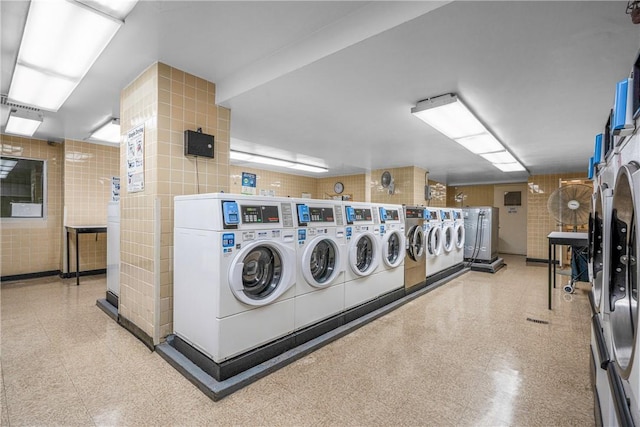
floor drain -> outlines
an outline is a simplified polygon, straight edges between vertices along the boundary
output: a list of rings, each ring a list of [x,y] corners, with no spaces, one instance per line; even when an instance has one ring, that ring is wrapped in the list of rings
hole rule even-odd
[[[549,322],[544,320],[535,319],[528,317],[527,316],[526,320],[534,323],[543,324],[549,324]]]

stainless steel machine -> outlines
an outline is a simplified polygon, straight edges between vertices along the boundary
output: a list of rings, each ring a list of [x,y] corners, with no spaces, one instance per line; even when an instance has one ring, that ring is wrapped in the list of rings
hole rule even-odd
[[[425,283],[425,264],[426,260],[425,253],[425,236],[423,228],[425,207],[404,206],[405,214],[406,254],[404,265],[404,281],[405,289],[409,292],[420,289]]]
[[[489,264],[495,262],[498,258],[498,238],[499,212],[498,208],[485,206],[479,207],[471,207],[463,208],[463,213],[465,233],[464,260],[473,264],[478,263]]]

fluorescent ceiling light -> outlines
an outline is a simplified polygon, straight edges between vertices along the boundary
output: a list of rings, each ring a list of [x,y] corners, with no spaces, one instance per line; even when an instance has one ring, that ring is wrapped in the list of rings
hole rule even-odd
[[[446,94],[418,102],[415,107],[411,109],[411,113],[468,150],[485,158],[502,171],[527,171],[505,148],[455,94]]]
[[[0,159],[0,179],[2,179],[6,178],[11,171],[15,166],[18,162],[16,160],[4,159]]]
[[[47,1],[33,0],[30,4],[26,23],[8,95],[11,100],[49,110],[57,111],[73,91],[109,43],[122,24],[122,20],[75,1]],[[127,5],[129,12],[133,6]],[[119,2],[112,2],[115,6]]]
[[[131,11],[137,3],[137,0],[119,0],[115,1],[111,0],[76,0],[93,8],[101,11],[109,15],[123,20]]]
[[[526,169],[519,162],[515,162],[513,163],[493,163],[493,167],[494,166],[504,172],[509,172],[526,171]]]
[[[291,167],[293,169],[300,170],[317,173],[324,173],[329,172],[327,168],[310,165],[298,163]]]
[[[514,163],[518,161],[507,151],[500,151],[500,152],[481,154],[480,155],[487,160],[492,163]]]
[[[492,135],[488,133],[462,138],[455,140],[458,143],[475,154],[481,154],[494,152],[504,150],[503,145]]]
[[[230,159],[240,161],[283,167],[317,173],[324,173],[328,172],[328,168],[317,166],[285,160],[254,154],[238,151],[230,150]]]
[[[120,124],[119,119],[112,119],[96,130],[91,134],[90,139],[108,142],[115,144],[119,144],[120,140]]]
[[[10,111],[8,120],[4,130],[6,133],[31,137],[42,123],[43,119],[41,114],[33,111],[19,109]]]
[[[480,122],[459,99],[456,95],[449,94],[419,102],[410,112],[449,138],[454,139],[480,134],[486,132],[485,127]]]

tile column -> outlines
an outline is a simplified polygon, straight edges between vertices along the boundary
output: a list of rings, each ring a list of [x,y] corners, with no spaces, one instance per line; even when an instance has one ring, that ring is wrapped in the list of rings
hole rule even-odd
[[[154,63],[122,91],[120,105],[121,132],[123,136],[120,152],[121,200],[121,265],[118,321],[151,348],[173,331],[172,319],[173,301],[173,199],[176,195],[229,191],[229,144],[230,110],[215,105],[215,84],[161,63]],[[128,192],[126,139],[127,131],[144,124],[144,191]],[[215,136],[213,159],[185,157],[183,145],[184,130],[198,130]]]

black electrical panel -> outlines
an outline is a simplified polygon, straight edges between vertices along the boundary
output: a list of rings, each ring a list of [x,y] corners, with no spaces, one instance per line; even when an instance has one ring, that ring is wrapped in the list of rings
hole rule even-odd
[[[185,130],[184,133],[184,154],[187,155],[211,158],[214,158],[214,136],[197,131]]]

